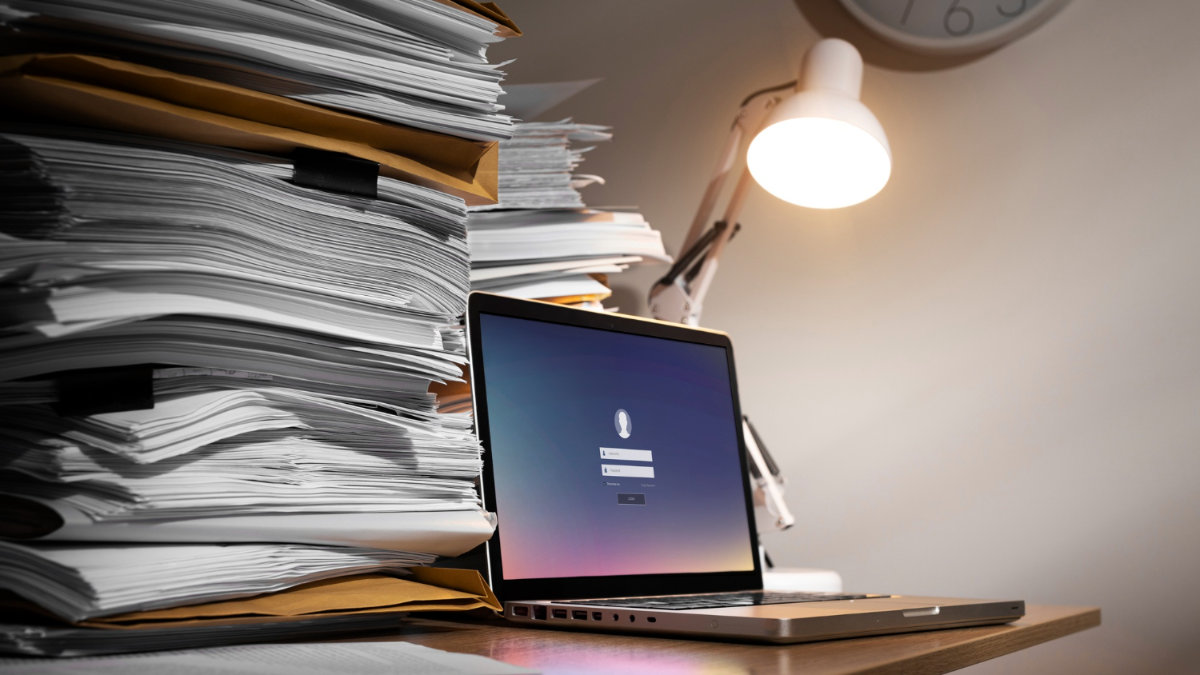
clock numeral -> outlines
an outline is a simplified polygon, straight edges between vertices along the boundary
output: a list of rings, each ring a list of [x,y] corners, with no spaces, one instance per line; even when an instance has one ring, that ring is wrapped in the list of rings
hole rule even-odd
[[[1006,9],[1003,4],[997,2],[996,11],[1002,16],[1008,18],[1013,18],[1023,13],[1027,8],[1028,0],[1019,0],[1015,9]]]
[[[974,15],[969,9],[960,6],[961,0],[953,0],[943,17],[943,26],[948,35],[955,36],[961,36],[969,34],[973,28],[974,24]]]
[[[900,25],[907,25],[908,20],[912,9],[915,3],[915,0],[908,0],[901,16],[900,21]]]

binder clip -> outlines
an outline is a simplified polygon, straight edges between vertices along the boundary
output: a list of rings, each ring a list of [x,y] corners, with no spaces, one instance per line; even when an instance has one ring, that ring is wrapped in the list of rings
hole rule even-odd
[[[70,371],[59,374],[57,380],[58,400],[54,407],[58,414],[64,416],[84,416],[102,413],[149,409],[154,408],[153,365],[138,365]]]
[[[373,198],[377,198],[377,186],[380,164],[342,153],[308,148],[297,148],[292,155],[294,167],[293,183],[301,186]]]

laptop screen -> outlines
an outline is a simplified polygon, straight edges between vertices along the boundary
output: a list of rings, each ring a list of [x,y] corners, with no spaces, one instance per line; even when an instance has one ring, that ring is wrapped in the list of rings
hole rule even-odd
[[[477,419],[487,454],[486,498],[499,517],[498,559],[505,581],[748,572],[756,571],[755,543],[748,505],[729,340],[722,334],[555,307],[552,312],[539,307],[531,314],[480,311],[472,319],[472,353]]]

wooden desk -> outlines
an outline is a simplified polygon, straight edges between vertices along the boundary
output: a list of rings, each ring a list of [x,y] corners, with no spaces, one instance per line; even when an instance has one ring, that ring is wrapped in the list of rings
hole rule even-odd
[[[756,673],[945,673],[1100,625],[1099,608],[1028,605],[1025,618],[1009,625],[954,629],[783,646],[747,644],[512,627],[499,621],[482,623],[426,619],[408,621],[396,638],[449,651],[474,653],[553,674],[653,673],[657,675]]]

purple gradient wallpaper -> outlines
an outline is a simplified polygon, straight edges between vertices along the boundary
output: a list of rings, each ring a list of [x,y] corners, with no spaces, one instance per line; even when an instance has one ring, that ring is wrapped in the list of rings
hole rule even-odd
[[[491,454],[505,578],[521,579],[753,570],[750,525],[746,514],[729,373],[724,348],[487,314],[480,317]]]

